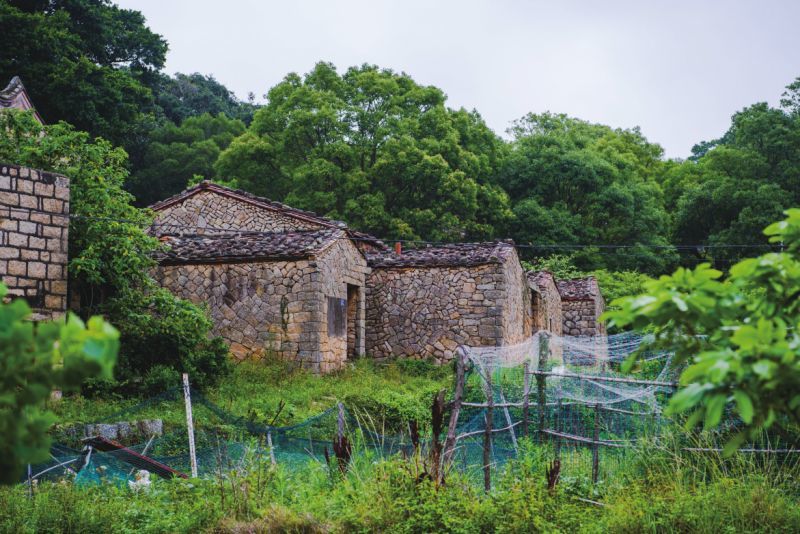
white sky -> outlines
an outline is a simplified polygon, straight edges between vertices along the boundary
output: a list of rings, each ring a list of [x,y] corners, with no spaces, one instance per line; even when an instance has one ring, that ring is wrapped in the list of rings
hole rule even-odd
[[[119,6],[142,10],[150,27],[170,42],[166,71],[211,74],[243,98],[250,90],[260,96],[290,72],[307,73],[318,60],[332,61],[341,70],[366,62],[408,73],[419,83],[436,85],[446,92],[449,107],[477,108],[492,129],[502,134],[511,121],[529,112],[559,112],[616,127],[640,126],[650,141],[661,143],[669,157],[687,157],[693,143],[718,137],[727,129],[732,113],[759,100],[777,104],[784,87],[800,74],[800,1],[745,1],[677,0],[601,1],[347,0],[284,0],[280,2],[248,0],[116,0]]]

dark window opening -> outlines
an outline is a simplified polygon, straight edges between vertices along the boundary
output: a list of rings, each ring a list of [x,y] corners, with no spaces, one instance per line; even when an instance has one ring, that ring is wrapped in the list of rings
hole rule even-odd
[[[347,301],[348,300],[336,297],[327,297],[327,313],[328,335],[334,337],[344,337],[346,334],[346,317]]]

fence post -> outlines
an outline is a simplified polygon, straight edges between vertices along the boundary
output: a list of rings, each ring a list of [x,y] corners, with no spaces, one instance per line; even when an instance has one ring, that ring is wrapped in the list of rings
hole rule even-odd
[[[529,362],[525,361],[523,368],[524,375],[523,378],[523,397],[522,416],[523,420],[522,424],[524,437],[528,438],[529,410],[530,380]]]
[[[491,366],[488,370],[486,378],[486,392],[487,402],[483,454],[484,486],[486,492],[491,491],[491,456],[493,417],[493,406],[494,404],[492,383]]]
[[[593,435],[592,452],[592,482],[596,483],[598,479],[599,469],[599,432],[600,412],[601,406],[598,402],[595,407]]]
[[[444,446],[443,462],[448,464],[451,460],[455,450],[457,425],[464,393],[465,385],[465,363],[464,359],[466,355],[460,346],[456,353],[456,367],[455,388],[447,434]]]
[[[560,464],[561,456],[561,438],[559,434],[562,432],[562,422],[561,417],[562,405],[562,401],[561,397],[560,392],[557,392],[558,396],[556,409],[555,420],[555,430],[557,434],[554,441],[554,448],[555,458]]]
[[[338,410],[337,425],[337,436],[340,443],[344,436],[345,427],[345,423],[344,408],[343,404],[340,402],[337,406]]]
[[[271,435],[271,431],[267,431],[267,445],[268,443],[270,457],[271,465],[275,466],[276,464],[276,460],[274,452],[272,440]]]
[[[542,374],[546,369],[546,365],[549,354],[549,339],[547,333],[540,333],[539,348],[539,354],[538,371],[540,371],[536,378],[537,384],[537,391],[539,407],[539,421],[538,428],[540,436],[542,436],[545,425],[546,401],[546,375]]]
[[[189,450],[191,466],[191,474],[194,479],[198,476],[198,470],[195,446],[194,431],[193,424],[192,407],[190,393],[189,379],[187,373],[183,373],[182,375],[186,414],[187,428],[189,444]]]

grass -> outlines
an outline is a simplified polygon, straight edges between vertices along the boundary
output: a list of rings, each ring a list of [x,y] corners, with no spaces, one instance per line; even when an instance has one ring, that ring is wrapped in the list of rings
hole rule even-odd
[[[429,419],[431,397],[442,388],[451,389],[452,381],[450,369],[436,367],[423,361],[411,360],[379,365],[367,360],[360,360],[345,370],[325,376],[317,376],[278,360],[264,360],[256,362],[246,361],[238,364],[231,375],[218,386],[205,392],[206,397],[228,412],[260,422],[273,422],[278,426],[292,425],[319,414],[341,401],[350,409],[367,413],[377,419],[376,424],[391,429],[411,419],[416,419],[423,423]],[[95,422],[112,422],[133,419],[162,418],[166,425],[182,425],[185,420],[184,405],[181,395],[175,400],[159,401],[157,397],[127,399],[119,398],[91,398],[75,395],[51,403],[50,407],[56,414],[60,425]],[[202,427],[204,414],[199,410],[197,424]],[[143,402],[154,403],[140,409],[136,407]]]
[[[164,481],[156,479],[148,492],[132,492],[125,484],[80,485],[64,482],[38,484],[31,499],[23,485],[0,489],[0,532],[547,532],[800,532],[800,466],[798,462],[740,454],[728,459],[715,454],[677,452],[686,439],[676,434],[676,448],[645,448],[614,459],[613,474],[595,486],[590,483],[585,449],[575,454],[575,466],[566,461],[559,486],[548,491],[545,473],[553,454],[548,446],[522,441],[520,455],[493,473],[493,490],[487,495],[470,475],[451,470],[442,486],[426,478],[424,456],[382,458],[359,440],[346,475],[320,461],[300,465],[272,464],[263,457],[204,479]],[[431,396],[440,389],[451,387],[451,372],[416,362],[378,366],[365,361],[335,375],[318,377],[277,362],[239,364],[231,378],[205,394],[231,413],[250,415],[256,420],[272,420],[282,400],[285,404],[275,423],[285,425],[301,422],[340,401],[371,416],[370,422],[383,428],[401,426],[407,419],[429,421]],[[61,423],[104,420],[143,399],[90,399],[74,395],[54,405]],[[182,425],[184,415],[182,400],[149,405],[136,417],[163,417],[168,424]],[[201,426],[207,421],[201,413],[196,416]]]

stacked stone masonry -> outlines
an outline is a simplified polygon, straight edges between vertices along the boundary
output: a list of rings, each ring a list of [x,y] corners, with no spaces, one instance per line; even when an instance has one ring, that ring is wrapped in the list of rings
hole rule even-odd
[[[340,369],[348,359],[365,354],[380,360],[396,357],[430,358],[441,364],[452,360],[459,346],[499,346],[519,343],[541,329],[567,335],[595,335],[605,332],[598,319],[604,305],[595,280],[556,281],[550,272],[525,273],[512,243],[503,242],[458,244],[390,252],[378,239],[351,231],[340,223],[261,198],[206,182],[153,206],[157,216],[153,230],[167,246],[154,273],[162,285],[182,297],[208,306],[215,326],[213,331],[228,341],[235,356],[274,354],[321,373]]]
[[[40,319],[60,316],[66,311],[69,213],[70,192],[68,179],[64,176],[20,166],[0,163],[0,274],[2,281],[9,289],[9,295],[25,298],[34,310],[35,318]]]
[[[605,307],[605,303],[596,280],[593,276],[587,278],[568,280],[561,280],[557,282],[562,298],[563,334],[571,336],[602,336],[606,334],[605,326],[600,319]]]
[[[525,323],[527,286],[525,277],[513,246],[505,245],[503,251],[506,257],[486,256],[484,263],[465,262],[453,267],[437,265],[436,259],[447,255],[448,251],[442,251],[432,248],[428,252],[432,264],[428,266],[415,258],[407,261],[415,266],[407,267],[401,258],[395,258],[391,261],[373,261],[373,269],[367,280],[366,352],[372,357],[379,359],[394,357],[432,358],[439,363],[445,363],[453,358],[459,345],[495,346],[520,342],[526,337]]]
[[[221,235],[200,239],[196,236],[162,236],[163,242],[172,248],[162,255],[153,275],[161,284],[177,295],[208,307],[214,323],[214,332],[228,341],[235,356],[240,358],[270,354],[299,363],[315,372],[324,373],[341,368],[348,358],[364,355],[365,278],[368,269],[365,257],[341,229],[307,230],[308,221],[304,215],[298,219],[211,191],[202,191],[164,209],[164,213],[157,211],[157,225],[176,214],[199,210],[197,218],[212,223],[205,228],[205,236],[216,234],[223,207],[231,227],[247,231],[242,235]],[[346,327],[343,332],[331,332],[330,301],[344,303]],[[266,233],[251,233],[259,228],[270,230]],[[290,231],[273,233],[278,226]]]

